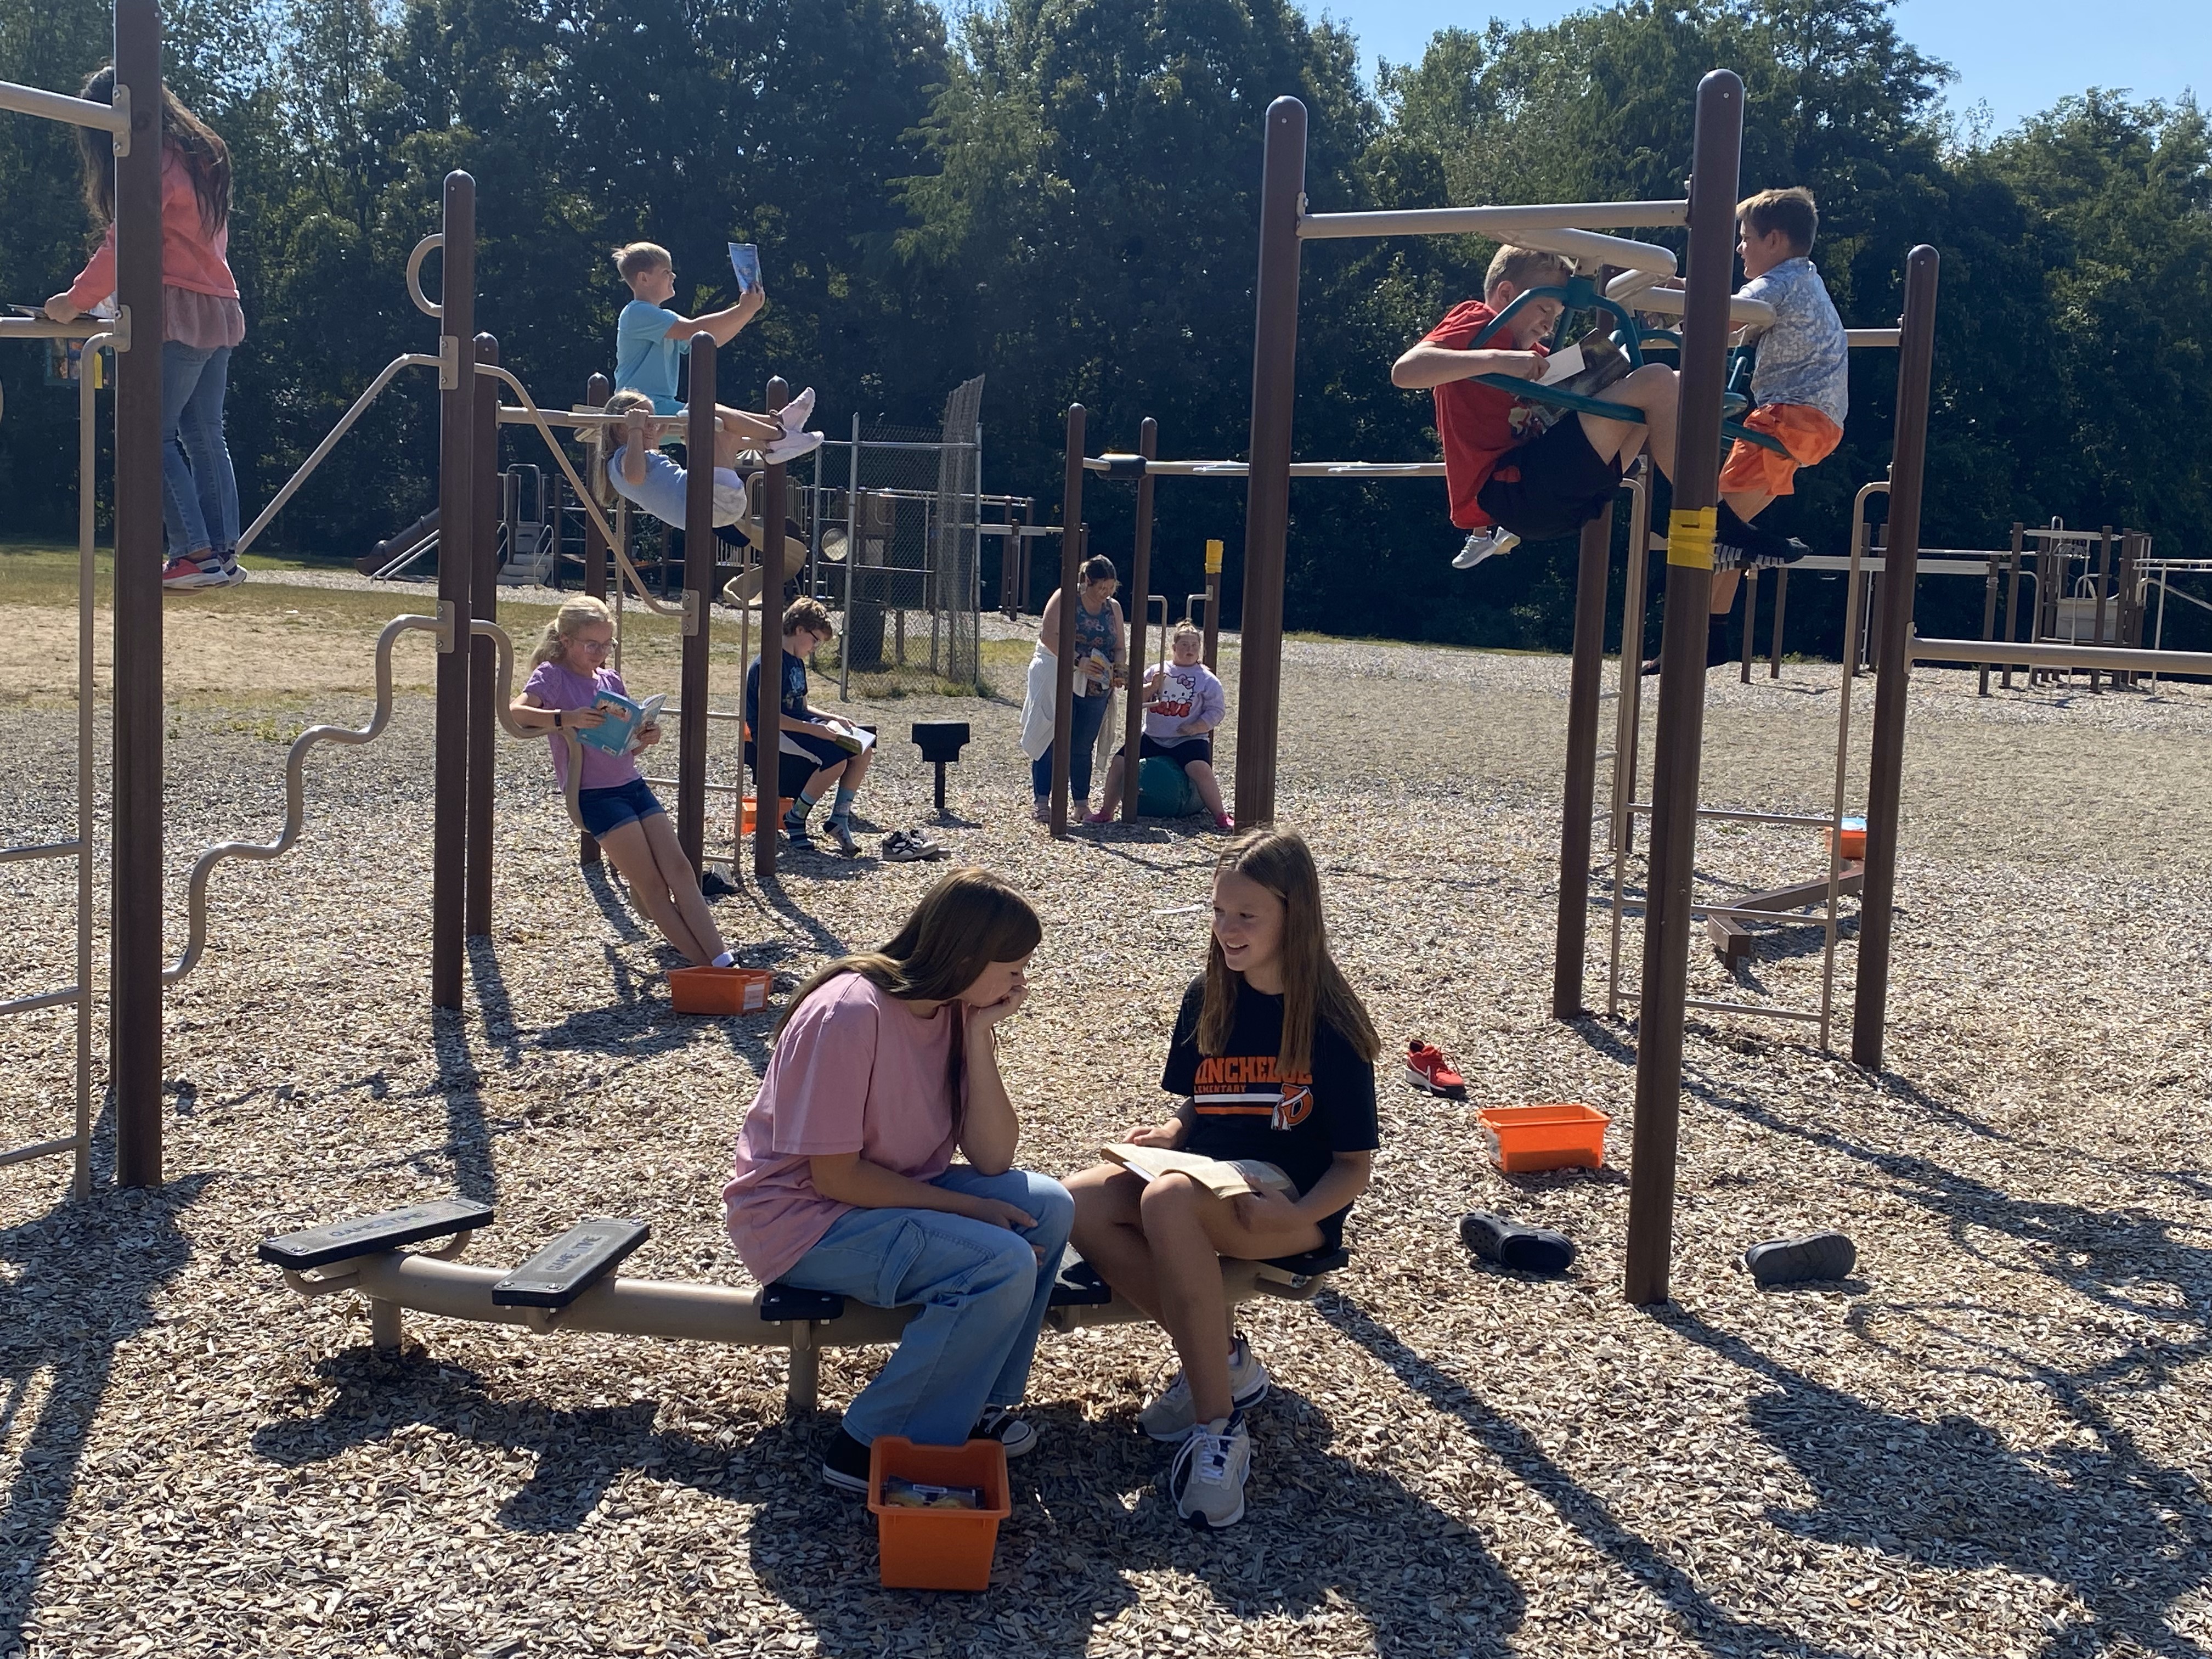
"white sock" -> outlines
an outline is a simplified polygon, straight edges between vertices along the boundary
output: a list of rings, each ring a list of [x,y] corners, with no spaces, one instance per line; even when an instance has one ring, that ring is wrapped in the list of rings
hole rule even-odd
[[[733,953],[726,950],[713,960],[711,966],[719,969],[726,969],[734,965]]]

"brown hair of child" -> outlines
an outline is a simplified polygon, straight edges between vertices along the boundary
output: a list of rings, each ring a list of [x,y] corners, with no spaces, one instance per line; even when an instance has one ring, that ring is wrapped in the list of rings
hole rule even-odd
[[[177,150],[190,173],[204,228],[211,235],[227,225],[232,195],[232,161],[226,142],[185,106],[165,83],[162,88],[161,138],[164,146]],[[108,132],[88,127],[77,129],[87,204],[103,228],[114,216],[114,169],[112,140]],[[95,70],[83,83],[79,95],[87,101],[112,105],[115,69],[110,64]]]
[[[1571,263],[1562,256],[1544,250],[1507,245],[1501,246],[1491,262],[1484,281],[1485,296],[1501,281],[1510,282],[1517,289],[1565,284],[1572,274]]]
[[[1818,214],[1814,198],[1808,188],[1797,186],[1760,191],[1743,200],[1737,208],[1737,220],[1753,237],[1764,236],[1779,229],[1784,234],[1794,256],[1803,257],[1810,252],[1817,234]]]
[[[811,597],[801,597],[793,601],[783,612],[781,626],[783,636],[787,638],[802,628],[823,638],[835,638],[835,629],[829,612],[820,601]]]

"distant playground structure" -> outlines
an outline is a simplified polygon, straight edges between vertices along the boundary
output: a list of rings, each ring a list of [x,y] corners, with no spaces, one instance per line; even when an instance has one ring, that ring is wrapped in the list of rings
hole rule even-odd
[[[0,336],[77,338],[116,355],[114,768],[109,985],[118,1181],[144,1186],[161,1181],[162,994],[205,944],[208,877],[224,859],[278,857],[299,836],[301,757],[315,741],[368,742],[390,718],[389,649],[404,632],[437,638],[430,949],[433,1006],[462,1006],[465,939],[490,925],[493,748],[510,686],[511,645],[497,623],[502,538],[516,570],[551,575],[567,558],[574,527],[583,585],[672,619],[681,635],[674,816],[684,854],[700,868],[709,792],[706,749],[710,721],[741,718],[708,702],[714,599],[736,582],[742,653],[759,615],[763,683],[781,679],[779,613],[787,580],[842,602],[848,640],[890,630],[895,657],[908,611],[929,612],[933,665],[957,678],[975,661],[986,542],[1000,544],[1000,608],[1024,608],[1033,544],[1057,540],[1062,602],[1056,729],[1069,731],[1073,609],[1087,476],[1135,482],[1139,504],[1133,588],[1148,629],[1152,489],[1158,477],[1243,477],[1247,492],[1234,806],[1248,824],[1274,818],[1289,489],[1292,478],[1433,478],[1435,462],[1292,461],[1298,270],[1304,240],[1399,235],[1499,234],[1622,274],[1604,285],[1578,274],[1554,297],[1613,319],[1628,351],[1673,350],[1682,372],[1677,478],[1668,524],[1652,525],[1648,481],[1630,477],[1631,615],[1640,619],[1646,554],[1663,550],[1669,567],[1650,798],[1640,801],[1632,652],[1624,652],[1609,834],[1614,857],[1612,997],[1638,1000],[1636,1139],[1626,1291],[1638,1303],[1666,1297],[1685,1009],[1690,925],[1770,921],[1781,907],[1693,905],[1691,862],[1699,817],[1727,817],[1826,828],[1829,870],[1788,908],[1824,906],[1829,974],[1847,861],[1862,895],[1851,1057],[1881,1066],[1908,668],[1914,660],[2098,677],[2212,672],[2212,654],[2158,651],[2169,574],[2140,532],[2017,529],[2006,555],[1931,551],[1989,584],[1982,640],[1917,639],[1911,630],[1938,267],[1932,247],[1911,251],[1899,326],[1862,332],[1853,343],[1900,351],[1890,475],[1862,489],[1842,574],[1850,581],[1834,798],[1826,814],[1774,815],[1707,809],[1698,796],[1717,470],[1731,409],[1727,380],[1742,85],[1729,71],[1709,74],[1698,91],[1695,169],[1686,200],[1313,214],[1305,210],[1305,107],[1283,97],[1267,112],[1249,447],[1245,460],[1160,460],[1149,421],[1133,453],[1088,454],[1083,406],[1068,410],[1060,522],[1033,525],[1033,501],[982,493],[979,380],[956,392],[938,438],[851,435],[842,486],[823,460],[804,484],[769,464],[757,475],[760,533],[731,565],[718,554],[708,467],[691,469],[681,559],[647,578],[627,514],[600,509],[562,440],[607,422],[592,386],[580,409],[543,409],[476,326],[476,185],[464,172],[444,179],[442,231],[414,251],[406,287],[437,326],[434,352],[402,356],[370,385],[248,532],[258,535],[381,389],[403,371],[434,371],[441,391],[437,518],[379,566],[397,574],[439,538],[435,614],[394,617],[378,645],[378,712],[367,728],[303,733],[289,760],[287,825],[275,843],[227,843],[203,853],[191,880],[191,939],[173,964],[164,951],[159,353],[142,349],[161,302],[159,17],[152,0],[117,0],[115,105],[0,85],[0,107],[114,134],[118,315],[112,323],[0,322]],[[81,1191],[88,1181],[94,852],[92,750],[94,404],[89,375],[81,385],[78,831],[74,841],[0,848],[0,862],[75,858],[79,881],[77,983],[0,1005],[0,1013],[76,1008],[76,1127],[71,1134],[0,1152],[0,1163],[71,1152]],[[1610,518],[1581,536],[1561,844],[1555,1014],[1583,1010]],[[1846,860],[1844,758],[1862,618],[1876,681],[1862,855]],[[1642,971],[1634,993],[1620,988],[1620,865],[1644,816],[1650,817]],[[688,447],[712,453],[717,378],[713,337],[693,337]],[[532,481],[500,466],[499,428],[532,427],[548,456]],[[752,836],[755,878],[775,876],[778,815],[760,811]],[[1685,228],[1689,255],[1591,229]],[[1053,832],[1065,832],[1069,758],[1063,741],[1054,761]],[[937,475],[897,483],[889,459],[904,443]],[[778,752],[781,712],[762,699],[759,752]],[[2009,576],[2006,638],[1994,638],[1996,586]],[[1875,492],[1890,498],[1879,544],[1865,512]],[[2010,636],[2023,586],[2033,618],[2026,641]],[[432,252],[443,264],[437,299],[420,282]],[[1680,333],[1640,319],[1679,313]]]

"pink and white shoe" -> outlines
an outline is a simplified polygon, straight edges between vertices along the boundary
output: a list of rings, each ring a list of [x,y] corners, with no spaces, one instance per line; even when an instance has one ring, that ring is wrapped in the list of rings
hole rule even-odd
[[[1226,832],[1233,831],[1236,826],[1233,816],[1226,811],[1215,815],[1215,826],[1218,830]]]
[[[179,556],[168,561],[161,574],[163,591],[183,591],[232,585],[233,578],[219,556],[211,555],[200,560]]]

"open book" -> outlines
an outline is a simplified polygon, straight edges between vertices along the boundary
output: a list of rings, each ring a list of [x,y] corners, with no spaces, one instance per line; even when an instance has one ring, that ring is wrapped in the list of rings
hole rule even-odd
[[[658,694],[641,703],[603,688],[597,694],[592,706],[605,715],[599,726],[577,730],[578,742],[612,753],[623,754],[636,747],[639,732],[646,726],[655,724],[666,696]]]
[[[1104,1158],[1152,1181],[1171,1172],[1182,1172],[1218,1196],[1228,1198],[1266,1189],[1295,1199],[1295,1184],[1274,1164],[1256,1159],[1225,1161],[1168,1148],[1116,1143],[1101,1148]]]
[[[732,242],[727,245],[734,274],[742,294],[761,286],[762,270],[757,244],[740,244]]]
[[[876,733],[833,715],[823,722],[830,726],[836,740],[848,753],[859,754],[872,750],[876,742]]]

